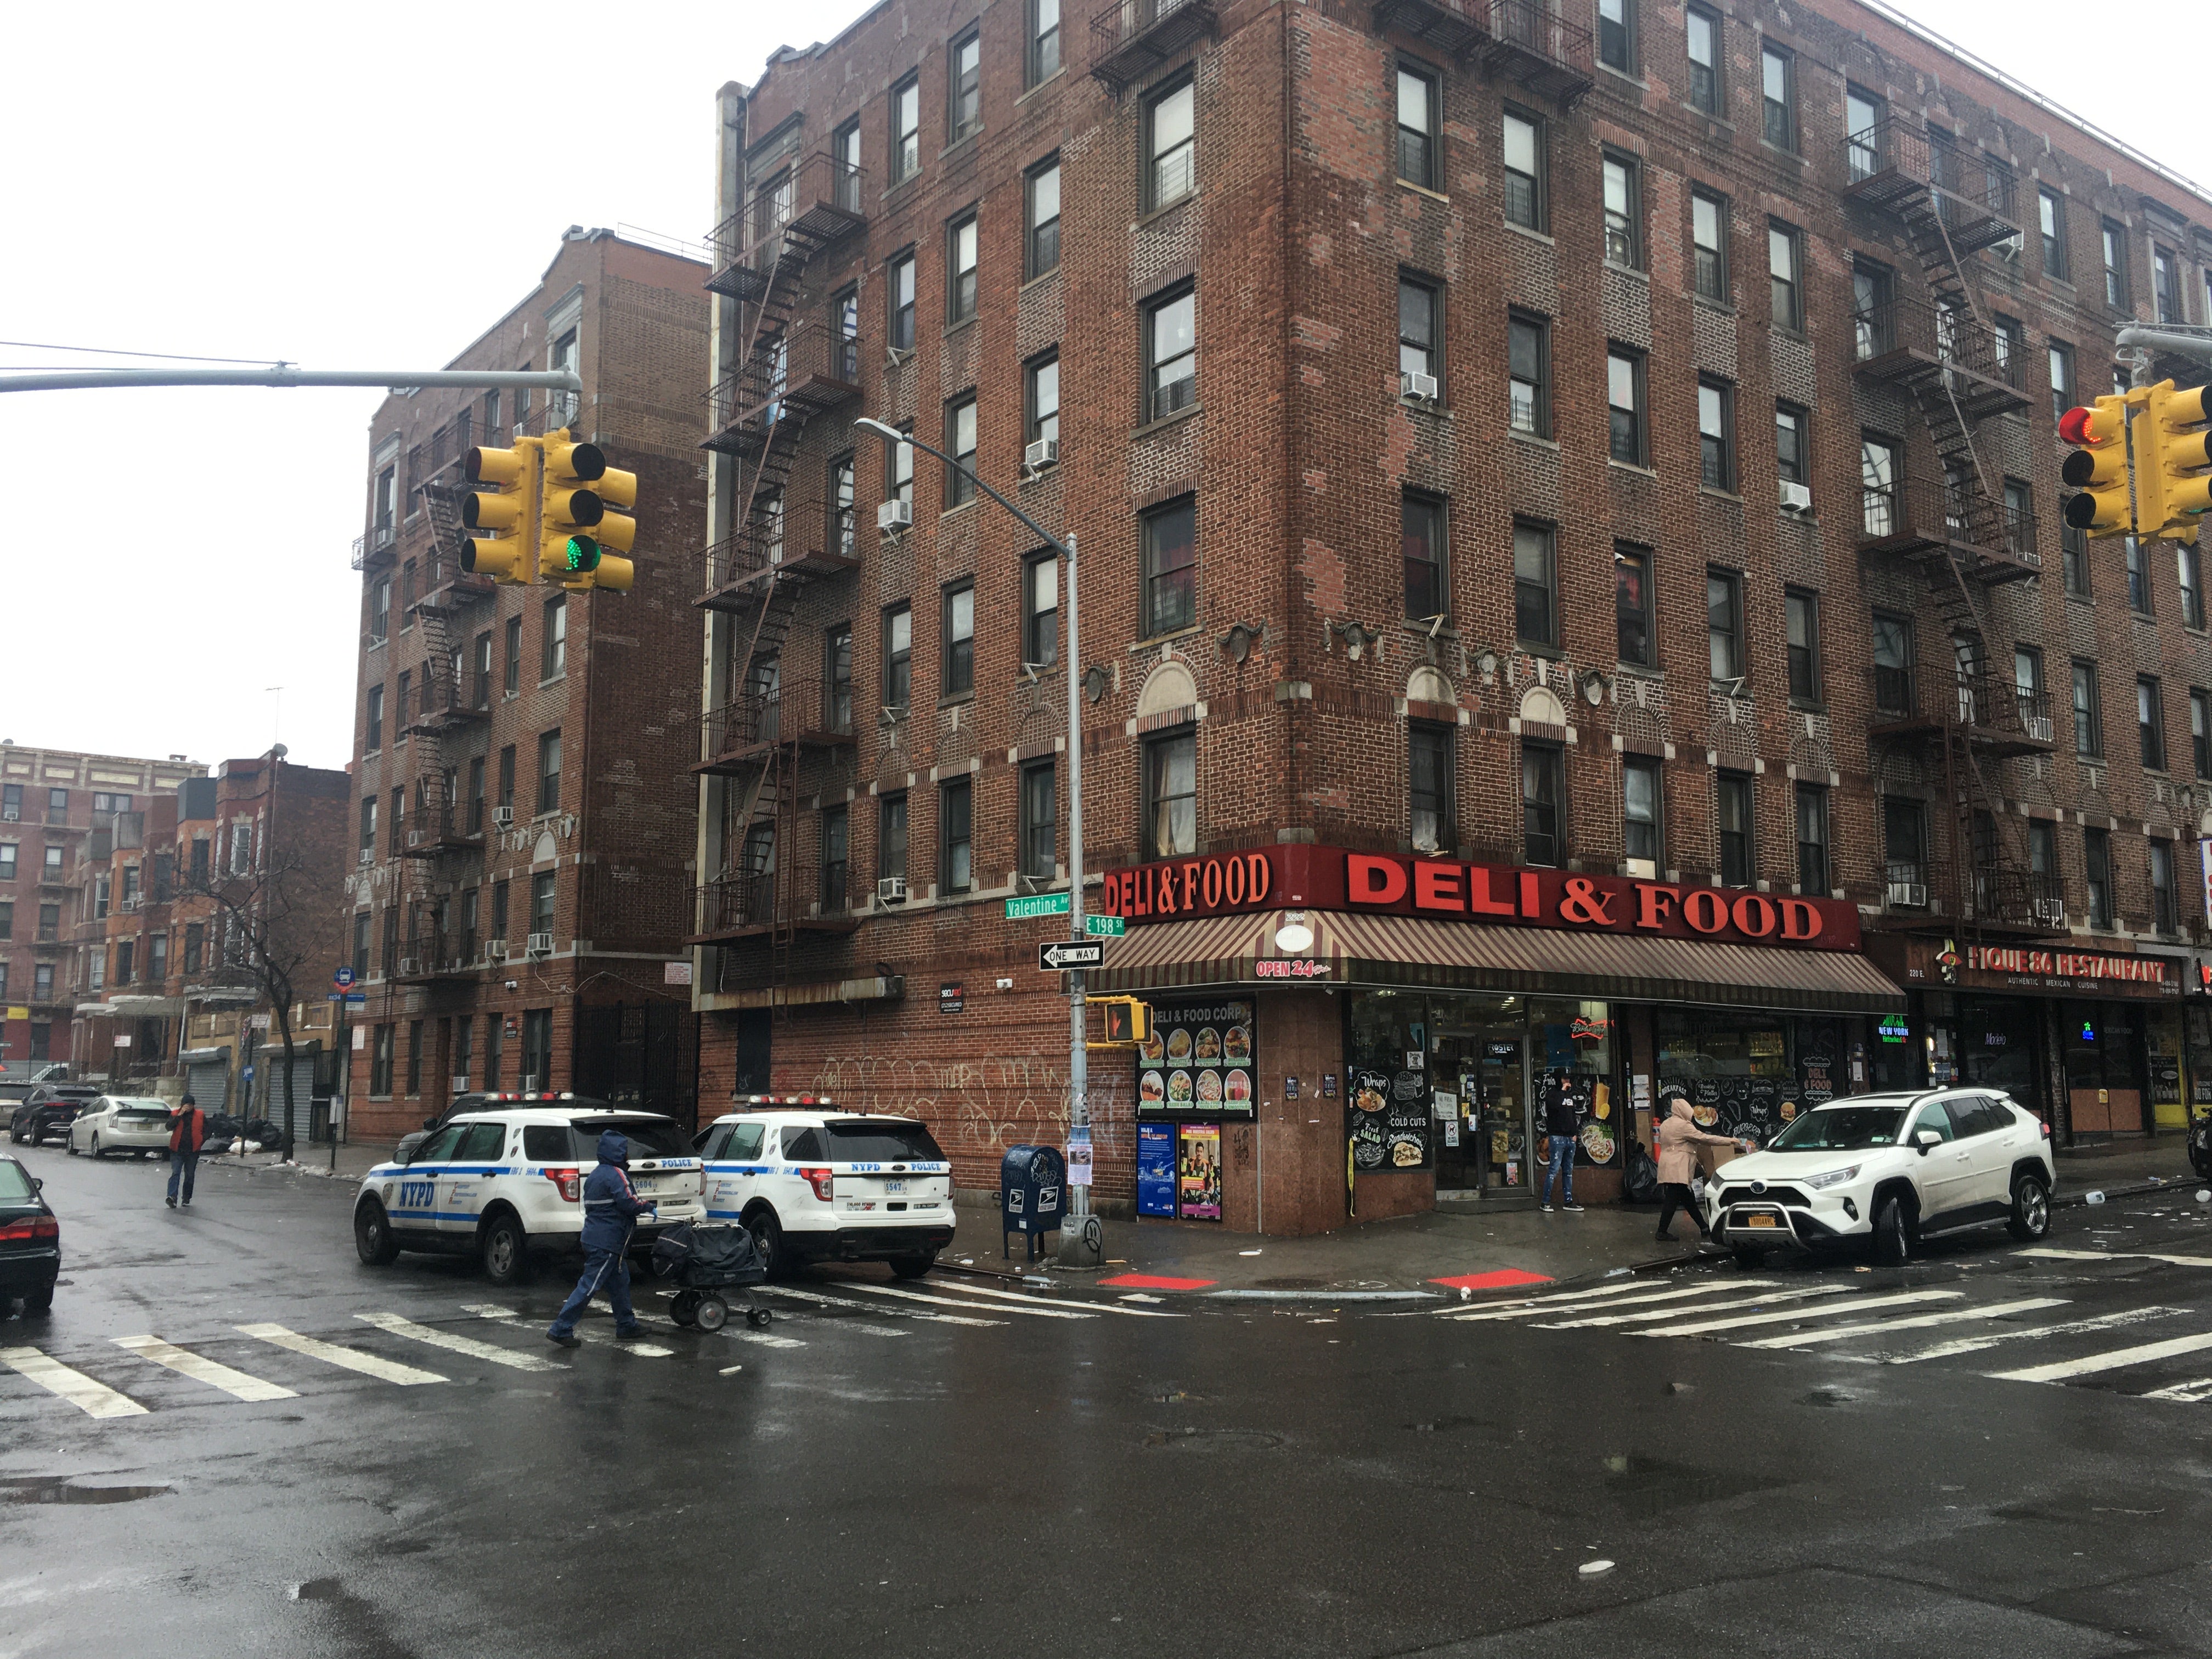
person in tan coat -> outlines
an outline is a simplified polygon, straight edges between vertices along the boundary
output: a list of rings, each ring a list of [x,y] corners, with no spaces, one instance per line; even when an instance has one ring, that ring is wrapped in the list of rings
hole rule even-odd
[[[1671,1224],[1677,1207],[1687,1212],[1698,1230],[1701,1241],[1709,1237],[1705,1222],[1693,1199],[1690,1184],[1696,1172],[1698,1146],[1734,1146],[1740,1151],[1748,1151],[1747,1143],[1703,1132],[1696,1127],[1690,1103],[1678,1093],[1668,1099],[1667,1114],[1662,1119],[1655,1136],[1658,1145],[1657,1170],[1661,1206],[1656,1238],[1671,1240]]]

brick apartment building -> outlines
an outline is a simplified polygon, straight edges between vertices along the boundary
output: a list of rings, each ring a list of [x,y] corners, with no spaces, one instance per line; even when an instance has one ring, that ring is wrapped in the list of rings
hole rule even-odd
[[[705,702],[697,914],[702,1097],[803,1089],[930,1119],[967,1187],[991,1186],[1002,1147],[1064,1132],[1066,1006],[1034,956],[1061,923],[1004,920],[1005,899],[1066,885],[1060,582],[1026,530],[927,459],[898,459],[849,426],[865,412],[960,455],[1081,552],[1081,732],[1091,900],[1129,919],[1093,988],[1144,992],[1165,1033],[1146,1057],[1092,1056],[1099,1195],[1108,1206],[1302,1231],[1458,1200],[1526,1198],[1547,1087],[1577,1102],[1585,1194],[1607,1195],[1660,1089],[1689,1089],[1706,1121],[1762,1135],[1830,1094],[1950,1077],[2008,1087],[2073,1135],[2173,1123],[2208,1030],[2180,994],[2205,917],[2195,842],[2212,798],[2212,668],[2199,550],[2063,535],[2056,413],[2115,384],[2114,331],[2131,320],[2212,325],[2212,198],[1890,13],[1855,4],[1638,0],[1116,0],[1086,15],[1046,0],[923,10],[887,0],[828,45],[776,52],[757,84],[722,93]]]
[[[78,931],[83,915],[84,872],[88,848],[112,829],[118,815],[141,811],[155,798],[204,769],[179,756],[152,760],[18,744],[0,741],[0,1060],[68,1061],[75,1054],[74,1009],[83,979]]]
[[[336,1056],[324,996],[329,967],[344,958],[352,782],[345,771],[295,765],[278,750],[264,756],[229,759],[133,805],[97,813],[78,868],[76,929],[81,972],[72,1056],[77,1074],[176,1099],[189,1088],[204,1110],[246,1107],[246,1066],[256,1066],[250,1110],[284,1122],[281,1029],[258,961],[290,978],[294,1042],[293,1135],[302,1142],[318,1129],[312,1103],[332,1096]]]
[[[572,367],[583,379],[581,395],[424,391],[387,399],[372,426],[367,531],[354,556],[363,579],[349,957],[368,1000],[355,1015],[349,1135],[370,1140],[413,1127],[460,1089],[572,1089],[689,1115],[693,1065],[688,994],[666,970],[681,956],[693,834],[697,670],[689,603],[699,585],[696,526],[705,509],[695,401],[708,319],[699,264],[599,230],[569,230],[537,288],[454,360],[454,367],[507,369]],[[473,445],[496,447],[565,424],[638,477],[636,580],[631,592],[570,596],[540,586],[503,589],[459,570],[461,461]]]

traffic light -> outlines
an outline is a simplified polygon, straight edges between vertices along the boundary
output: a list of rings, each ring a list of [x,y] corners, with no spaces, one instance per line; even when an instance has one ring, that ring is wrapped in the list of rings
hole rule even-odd
[[[635,527],[634,519],[605,511],[609,504],[634,507],[637,486],[634,474],[609,469],[597,444],[572,441],[564,430],[548,434],[544,441],[544,478],[539,549],[539,579],[581,592],[600,587],[628,592],[635,577],[631,561],[620,556],[632,546]]]
[[[2099,397],[2094,407],[2075,407],[2061,417],[2057,428],[2063,441],[2076,447],[2062,465],[2063,482],[2081,492],[2066,500],[2063,514],[2067,524],[2094,538],[2131,532],[2135,521],[2132,509],[2127,436],[2127,398],[2118,393]]]
[[[1093,999],[1103,1009],[1105,1041],[1108,1044],[1137,1046],[1150,1041],[1152,1026],[1152,1006],[1129,996]]]
[[[2212,432],[2208,432],[2207,387],[2177,390],[2169,380],[2148,388],[2143,412],[2136,425],[2136,519],[2144,537],[2166,536],[2186,541],[2196,538],[2199,517],[2212,507],[2212,477],[2205,471],[2212,465]]]
[[[627,592],[633,586],[634,564],[627,556],[633,549],[637,524],[629,512],[637,504],[637,479],[634,473],[606,465],[603,452],[595,444],[579,447],[591,451],[599,469],[591,485],[600,501],[603,512],[593,533],[601,550],[586,586]]]
[[[527,585],[532,579],[526,558],[534,538],[531,523],[536,510],[536,440],[521,440],[529,447],[509,450],[478,447],[469,451],[463,470],[470,483],[492,486],[491,489],[463,496],[460,516],[465,528],[492,532],[488,538],[465,540],[461,560],[464,571],[489,575],[503,585]]]

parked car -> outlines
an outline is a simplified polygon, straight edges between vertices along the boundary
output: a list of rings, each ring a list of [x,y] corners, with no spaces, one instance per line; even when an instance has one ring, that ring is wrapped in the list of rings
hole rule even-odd
[[[97,1160],[114,1153],[132,1152],[141,1158],[167,1152],[173,1110],[167,1101],[154,1097],[104,1095],[97,1097],[71,1121],[67,1131],[66,1149],[71,1156],[86,1152]]]
[[[43,1181],[30,1175],[21,1163],[12,1157],[0,1156],[0,1302],[20,1297],[25,1316],[43,1316],[50,1310],[61,1265],[58,1222],[41,1195]]]
[[[101,1096],[99,1088],[88,1085],[42,1083],[34,1086],[10,1115],[9,1136],[14,1144],[40,1145],[51,1135],[63,1134],[79,1113]]]
[[[1904,1261],[1919,1241],[1965,1228],[2003,1223],[2018,1240],[2034,1241],[2048,1232],[2055,1172],[2049,1127],[2002,1093],[1972,1087],[1856,1096],[1800,1113],[1765,1149],[1728,1162],[1707,1187],[1705,1200],[1713,1238],[1753,1262],[1774,1246],[1816,1247],[1854,1238],[1870,1238],[1877,1261],[1892,1265]]]
[[[404,1134],[395,1148],[392,1161],[404,1164],[428,1134],[465,1115],[504,1108],[540,1104],[602,1111],[613,1109],[606,1102],[590,1097],[547,1091],[525,1092],[470,1091],[454,1097],[441,1111],[425,1120],[422,1130]]]
[[[904,1117],[846,1113],[824,1102],[805,1107],[766,1106],[717,1117],[698,1141],[705,1163],[705,1200],[709,1220],[739,1220],[752,1232],[772,1275],[808,1261],[884,1261],[902,1279],[922,1277],[952,1239],[955,1226],[950,1164],[924,1124]]]
[[[357,1193],[353,1218],[357,1252],[366,1265],[389,1266],[404,1249],[477,1255],[489,1281],[502,1286],[520,1281],[542,1258],[575,1252],[584,1222],[583,1183],[598,1160],[599,1137],[611,1129],[629,1140],[631,1184],[657,1206],[657,1218],[636,1227],[632,1251],[648,1252],[664,1226],[702,1219],[701,1164],[676,1121],[662,1115],[555,1103],[477,1112],[463,1115],[420,1139],[410,1157],[380,1164],[369,1170]]]

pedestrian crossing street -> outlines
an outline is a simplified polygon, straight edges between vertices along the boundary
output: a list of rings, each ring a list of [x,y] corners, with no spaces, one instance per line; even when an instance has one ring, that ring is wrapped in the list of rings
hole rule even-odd
[[[2087,1264],[2121,1267],[2131,1294],[2144,1267],[2212,1269],[2212,1255],[2039,1248],[2012,1253],[2057,1283],[2031,1295],[1999,1275],[1919,1288],[1866,1287],[1833,1279],[1808,1282],[1717,1275],[1686,1284],[1628,1279],[1470,1306],[1465,1304],[1425,1310],[1422,1316],[1460,1323],[1600,1333],[1636,1339],[1701,1339],[1749,1350],[1810,1352],[1850,1363],[1887,1367],[1956,1360],[1990,1381],[2083,1385],[2145,1400],[2187,1404],[2211,1399],[2212,1308],[2199,1302],[2212,1279],[2171,1274],[2158,1280],[2158,1299],[2094,1314],[2076,1308],[2081,1298],[2109,1291]]]

